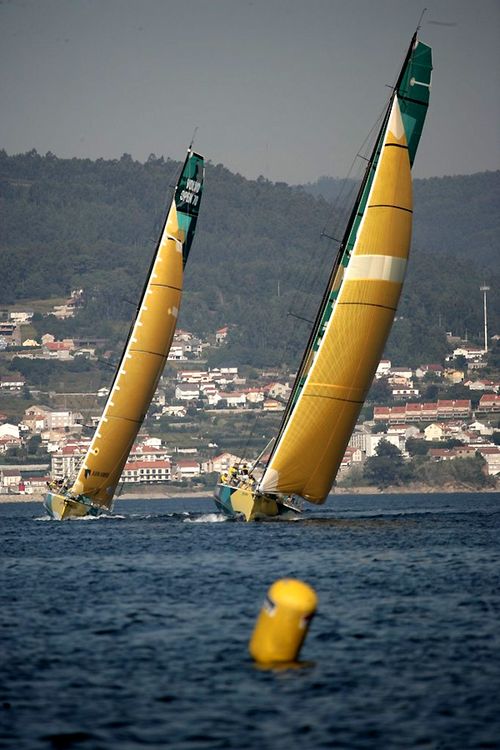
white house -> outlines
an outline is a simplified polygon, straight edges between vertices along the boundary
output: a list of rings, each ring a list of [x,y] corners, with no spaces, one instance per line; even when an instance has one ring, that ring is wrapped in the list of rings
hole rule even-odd
[[[234,392],[219,392],[219,400],[226,400],[228,407],[233,408],[241,407],[239,408],[246,407],[246,393],[242,392],[232,391]]]
[[[20,375],[13,375],[11,376],[3,376],[0,380],[0,388],[5,391],[21,391],[25,384],[25,378]]]
[[[454,349],[452,353],[452,358],[460,356],[464,357],[468,360],[472,360],[480,358],[485,354],[484,349],[480,346],[469,344],[462,344],[462,345]]]
[[[403,378],[407,380],[411,381],[413,374],[413,369],[406,367],[391,367],[390,372],[391,376]]]
[[[88,443],[73,443],[62,446],[51,454],[51,475],[56,478],[62,478],[74,475],[77,471],[86,452],[88,447]]]
[[[392,395],[393,397],[398,399],[402,397],[419,397],[420,393],[419,389],[409,386],[398,386],[391,389]]]
[[[291,391],[290,387],[286,384],[278,382],[274,382],[265,386],[264,390],[270,398],[279,398],[284,400],[288,399],[288,397]]]
[[[171,405],[163,407],[161,414],[163,416],[173,416],[181,418],[185,417],[187,413],[186,407],[181,405]]]
[[[477,449],[478,451],[483,457],[486,460],[488,468],[488,474],[494,476],[500,474],[500,448],[497,446],[485,446]]]
[[[443,366],[436,364],[425,364],[420,366],[415,369],[415,374],[418,379],[421,379],[425,377],[425,375],[430,374],[434,375],[438,377],[442,377],[443,373]]]
[[[200,393],[199,386],[195,383],[177,383],[175,390],[175,399],[183,401],[190,401],[199,399]]]
[[[285,405],[283,403],[273,399],[266,399],[263,404],[263,411],[276,412],[282,411],[285,409]]]
[[[13,322],[20,325],[28,324],[33,317],[34,313],[35,312],[26,310],[24,311],[18,310],[20,311],[11,311],[9,314],[9,319]]]
[[[187,358],[184,351],[184,343],[175,343],[173,342],[170,348],[169,354],[168,355],[167,360],[172,361],[185,361]]]
[[[9,423],[5,423],[0,426],[0,438],[9,437],[16,438],[20,438],[20,433],[19,426]]]
[[[432,423],[424,428],[424,439],[427,441],[438,441],[444,439],[445,431],[443,425],[438,423]]]
[[[388,375],[391,369],[391,361],[386,359],[382,359],[379,363],[375,375],[377,379],[384,377]]]
[[[493,427],[489,424],[482,422],[476,420],[468,425],[468,429],[474,432],[476,432],[482,435],[492,435],[494,431]]]
[[[185,383],[209,383],[211,378],[209,372],[204,370],[179,370],[177,373],[177,381]]]
[[[4,468],[0,468],[0,488],[4,491],[14,490],[18,490],[18,488],[22,478],[19,470],[15,469]]]
[[[356,448],[349,446],[346,449],[340,465],[340,469],[345,469],[355,464],[359,464],[363,462],[364,456],[363,452],[360,448]]]
[[[247,403],[252,403],[257,404],[263,402],[265,397],[263,391],[257,388],[249,388],[245,390]]]
[[[127,483],[139,483],[158,484],[171,481],[172,477],[172,471],[171,462],[167,460],[156,460],[152,461],[132,461],[125,464],[124,469],[121,476],[121,480]]]
[[[197,461],[190,459],[180,459],[176,460],[175,467],[175,478],[178,482],[184,479],[189,479],[199,475],[200,473],[200,465]]]

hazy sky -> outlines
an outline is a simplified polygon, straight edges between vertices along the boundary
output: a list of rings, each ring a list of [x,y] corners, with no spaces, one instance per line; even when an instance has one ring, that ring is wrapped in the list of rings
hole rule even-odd
[[[424,6],[409,0],[0,0],[0,147],[12,154],[34,149],[43,155],[49,150],[61,157],[118,158],[125,152],[144,162],[150,153],[181,159],[196,126],[196,148],[212,161],[251,178],[259,176],[294,183],[312,181],[322,175],[345,176],[355,154],[381,110]],[[435,49],[431,104],[414,171],[418,177],[464,174],[500,167],[500,0],[428,0],[420,37]]]

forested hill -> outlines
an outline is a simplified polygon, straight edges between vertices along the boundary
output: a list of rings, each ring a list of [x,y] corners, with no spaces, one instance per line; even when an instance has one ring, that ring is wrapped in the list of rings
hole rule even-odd
[[[500,220],[500,170],[469,175],[414,180],[414,200],[415,208],[413,245],[437,253],[450,252],[454,255],[470,259],[479,264],[485,264],[486,269],[498,267],[499,255]],[[343,187],[343,181],[333,178],[324,177],[303,186],[308,193],[335,203]]]
[[[125,155],[119,160],[60,159],[50,153],[43,157],[34,152],[12,157],[0,151],[0,207],[2,218],[0,241],[0,306],[24,300],[66,296],[73,288],[85,289],[86,307],[75,321],[67,322],[68,330],[79,326],[81,334],[115,331],[130,318],[144,280],[180,163],[151,156],[144,165]],[[307,337],[309,323],[321,294],[336,246],[321,236],[323,228],[335,233],[336,216],[329,201],[299,188],[260,179],[251,182],[219,165],[208,164],[197,234],[186,270],[186,292],[183,300],[180,325],[203,335],[225,324],[233,324],[226,360],[259,364],[293,361]],[[478,288],[485,278],[498,289],[494,218],[500,183],[499,172],[469,176],[415,181],[415,225],[412,260],[396,324],[386,353],[396,362],[436,361],[445,352],[445,330],[479,336],[482,329],[482,300]],[[498,310],[490,309],[491,331],[499,331]]]

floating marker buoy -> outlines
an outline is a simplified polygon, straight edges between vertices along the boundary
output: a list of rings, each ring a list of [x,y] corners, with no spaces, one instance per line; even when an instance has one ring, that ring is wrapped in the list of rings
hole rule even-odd
[[[249,650],[252,657],[259,663],[290,662],[296,660],[308,630],[310,622],[316,610],[318,600],[315,591],[307,584],[297,579],[282,579],[275,582],[268,591],[267,596],[259,615],[249,645]]]

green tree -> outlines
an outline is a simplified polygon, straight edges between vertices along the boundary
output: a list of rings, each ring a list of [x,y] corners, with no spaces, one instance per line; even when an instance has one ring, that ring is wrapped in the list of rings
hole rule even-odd
[[[370,483],[382,488],[391,485],[400,485],[411,478],[411,471],[409,466],[405,462],[401,451],[389,441],[382,439],[375,449],[375,455],[367,459],[364,465],[364,478]]]

